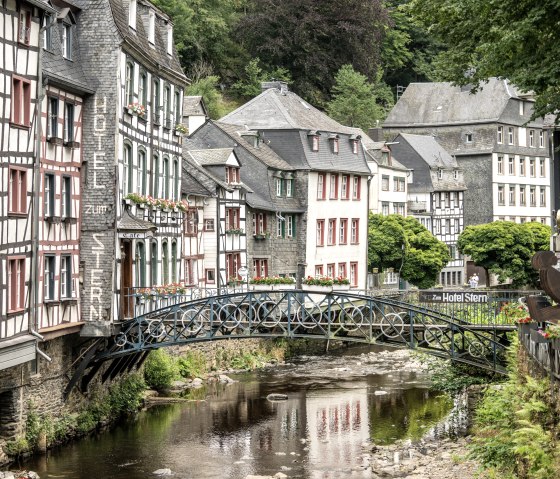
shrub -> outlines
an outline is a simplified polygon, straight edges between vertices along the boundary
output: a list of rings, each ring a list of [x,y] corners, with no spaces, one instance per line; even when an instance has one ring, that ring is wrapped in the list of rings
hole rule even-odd
[[[167,389],[171,386],[172,382],[177,376],[179,372],[175,361],[164,349],[159,349],[151,352],[149,355],[144,368],[144,378],[148,386],[151,388],[159,391]]]
[[[8,442],[3,446],[3,450],[5,454],[12,457],[16,457],[21,455],[27,452],[31,449],[29,443],[25,437],[20,437]]]
[[[178,367],[180,376],[184,378],[191,379],[205,375],[208,371],[208,366],[207,361],[203,353],[195,350],[196,351],[189,351],[178,359]]]

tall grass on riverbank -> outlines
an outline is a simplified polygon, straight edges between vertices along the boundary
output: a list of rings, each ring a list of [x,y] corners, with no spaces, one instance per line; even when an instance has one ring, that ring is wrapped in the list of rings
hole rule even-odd
[[[474,438],[471,448],[471,455],[485,467],[485,477],[500,479],[557,479],[560,475],[560,423],[558,413],[558,395],[554,393],[549,379],[537,379],[520,374],[517,356],[518,345],[515,339],[508,353],[509,380],[503,384],[488,388],[475,414]]]

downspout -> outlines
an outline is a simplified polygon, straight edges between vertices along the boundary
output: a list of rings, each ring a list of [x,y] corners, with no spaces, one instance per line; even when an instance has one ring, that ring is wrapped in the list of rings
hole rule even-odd
[[[32,224],[31,228],[32,242],[32,255],[31,270],[32,292],[30,296],[31,304],[30,303],[31,316],[34,327],[30,330],[38,330],[39,276],[38,260],[39,246],[39,202],[40,184],[41,178],[40,174],[41,156],[42,123],[41,114],[42,103],[45,95],[43,86],[42,65],[42,54],[43,50],[42,41],[42,37],[47,27],[51,26],[50,22],[49,25],[41,27],[39,31],[38,65],[37,82],[37,102],[35,112],[36,123],[35,134],[35,157],[33,169],[33,185],[32,196],[33,200],[32,209]]]
[[[373,174],[369,174],[367,178],[367,190],[366,213],[366,222],[365,226],[366,232],[366,247],[365,256],[366,276],[365,289],[368,290],[369,261],[369,254],[368,256],[369,248],[369,225],[370,203],[370,192],[371,182],[374,176]],[[369,164],[368,167],[369,170]]]
[[[220,192],[219,187],[217,187],[216,212],[216,224],[215,229],[217,233],[217,239],[216,243],[217,245],[216,268],[216,282],[218,293],[219,293],[221,286],[221,281],[220,258],[220,242],[222,241],[221,234],[220,211],[221,204],[220,197]]]

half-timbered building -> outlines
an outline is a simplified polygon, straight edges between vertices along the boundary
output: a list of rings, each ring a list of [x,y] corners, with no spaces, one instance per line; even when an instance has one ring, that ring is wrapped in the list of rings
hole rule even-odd
[[[81,16],[84,35],[80,48],[86,75],[91,76],[95,95],[86,100],[84,118],[84,148],[87,165],[84,176],[81,262],[84,268],[82,314],[86,324],[81,334],[85,336],[110,334],[110,325],[115,318],[130,317],[135,310],[132,295],[138,288],[174,283],[182,281],[181,240],[184,207],[180,204],[181,160],[181,131],[176,128],[180,122],[184,87],[186,83],[173,42],[173,26],[170,18],[147,0],[75,0],[83,9]]]
[[[38,199],[37,184],[40,180],[36,151],[41,147],[37,120],[40,102],[38,98],[41,82],[41,61],[40,34],[41,22],[56,13],[50,6],[38,0],[5,0],[0,11],[1,32],[0,41],[2,50],[0,54],[0,166],[0,334],[0,370],[36,359],[36,337],[30,334],[38,329],[35,320],[38,301],[34,278],[38,271],[32,266],[37,246],[38,223],[33,221]]]

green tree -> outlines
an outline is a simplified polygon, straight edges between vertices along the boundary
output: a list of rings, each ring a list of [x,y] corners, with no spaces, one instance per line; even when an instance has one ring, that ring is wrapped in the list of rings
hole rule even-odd
[[[223,106],[224,101],[221,93],[218,87],[219,77],[212,75],[201,79],[193,83],[186,88],[185,95],[190,96],[195,96],[199,95],[203,97],[203,100],[208,111],[209,115],[212,119],[217,119],[224,115]]]
[[[366,129],[376,126],[376,121],[382,121],[386,116],[387,112],[393,105],[393,98],[390,89],[380,80],[382,72],[378,72],[376,85],[369,83],[366,76],[355,71],[350,64],[342,66],[335,76],[335,84],[332,90],[332,99],[326,106],[327,111],[330,116],[344,125]]]
[[[246,16],[240,20],[237,30],[239,40],[253,57],[259,57],[269,70],[279,67],[286,68],[294,79],[293,90],[317,106],[323,104],[334,82],[334,76],[343,64],[352,64],[355,69],[369,78],[374,78],[380,63],[382,39],[389,19],[382,0],[371,0],[366,2],[359,0],[339,1],[335,0],[249,0]]]
[[[261,83],[264,81],[269,81],[273,79],[291,83],[291,77],[289,73],[285,68],[279,67],[267,72],[261,67],[259,58],[254,58],[245,67],[243,77],[238,80],[231,88],[233,92],[243,99],[250,99],[260,94],[261,92]]]
[[[539,223],[529,223],[521,224],[505,221],[496,221],[491,223],[466,227],[460,235],[458,241],[458,248],[461,253],[469,256],[477,266],[483,267],[486,271],[498,275],[499,282],[505,282],[508,278],[512,280],[512,285],[517,287],[526,285],[537,286],[538,278],[538,272],[531,267],[531,258],[537,251],[548,250],[551,232],[550,227]]]
[[[390,268],[400,271],[401,277],[419,288],[429,288],[436,284],[438,275],[451,258],[446,244],[440,241],[427,230],[419,221],[412,217],[405,217],[398,215],[390,215],[370,214],[368,234],[368,262],[370,268],[376,267],[381,269]]]
[[[438,68],[442,79],[453,81],[461,85],[472,84],[477,87],[490,77],[507,78],[523,91],[534,91],[537,96],[534,116],[538,117],[548,113],[556,113],[560,108],[560,71],[557,66],[557,46],[560,42],[560,29],[557,22],[560,17],[560,2],[555,0],[531,1],[504,0],[411,0],[412,14],[428,28],[430,32],[447,45],[447,49],[438,56]]]

